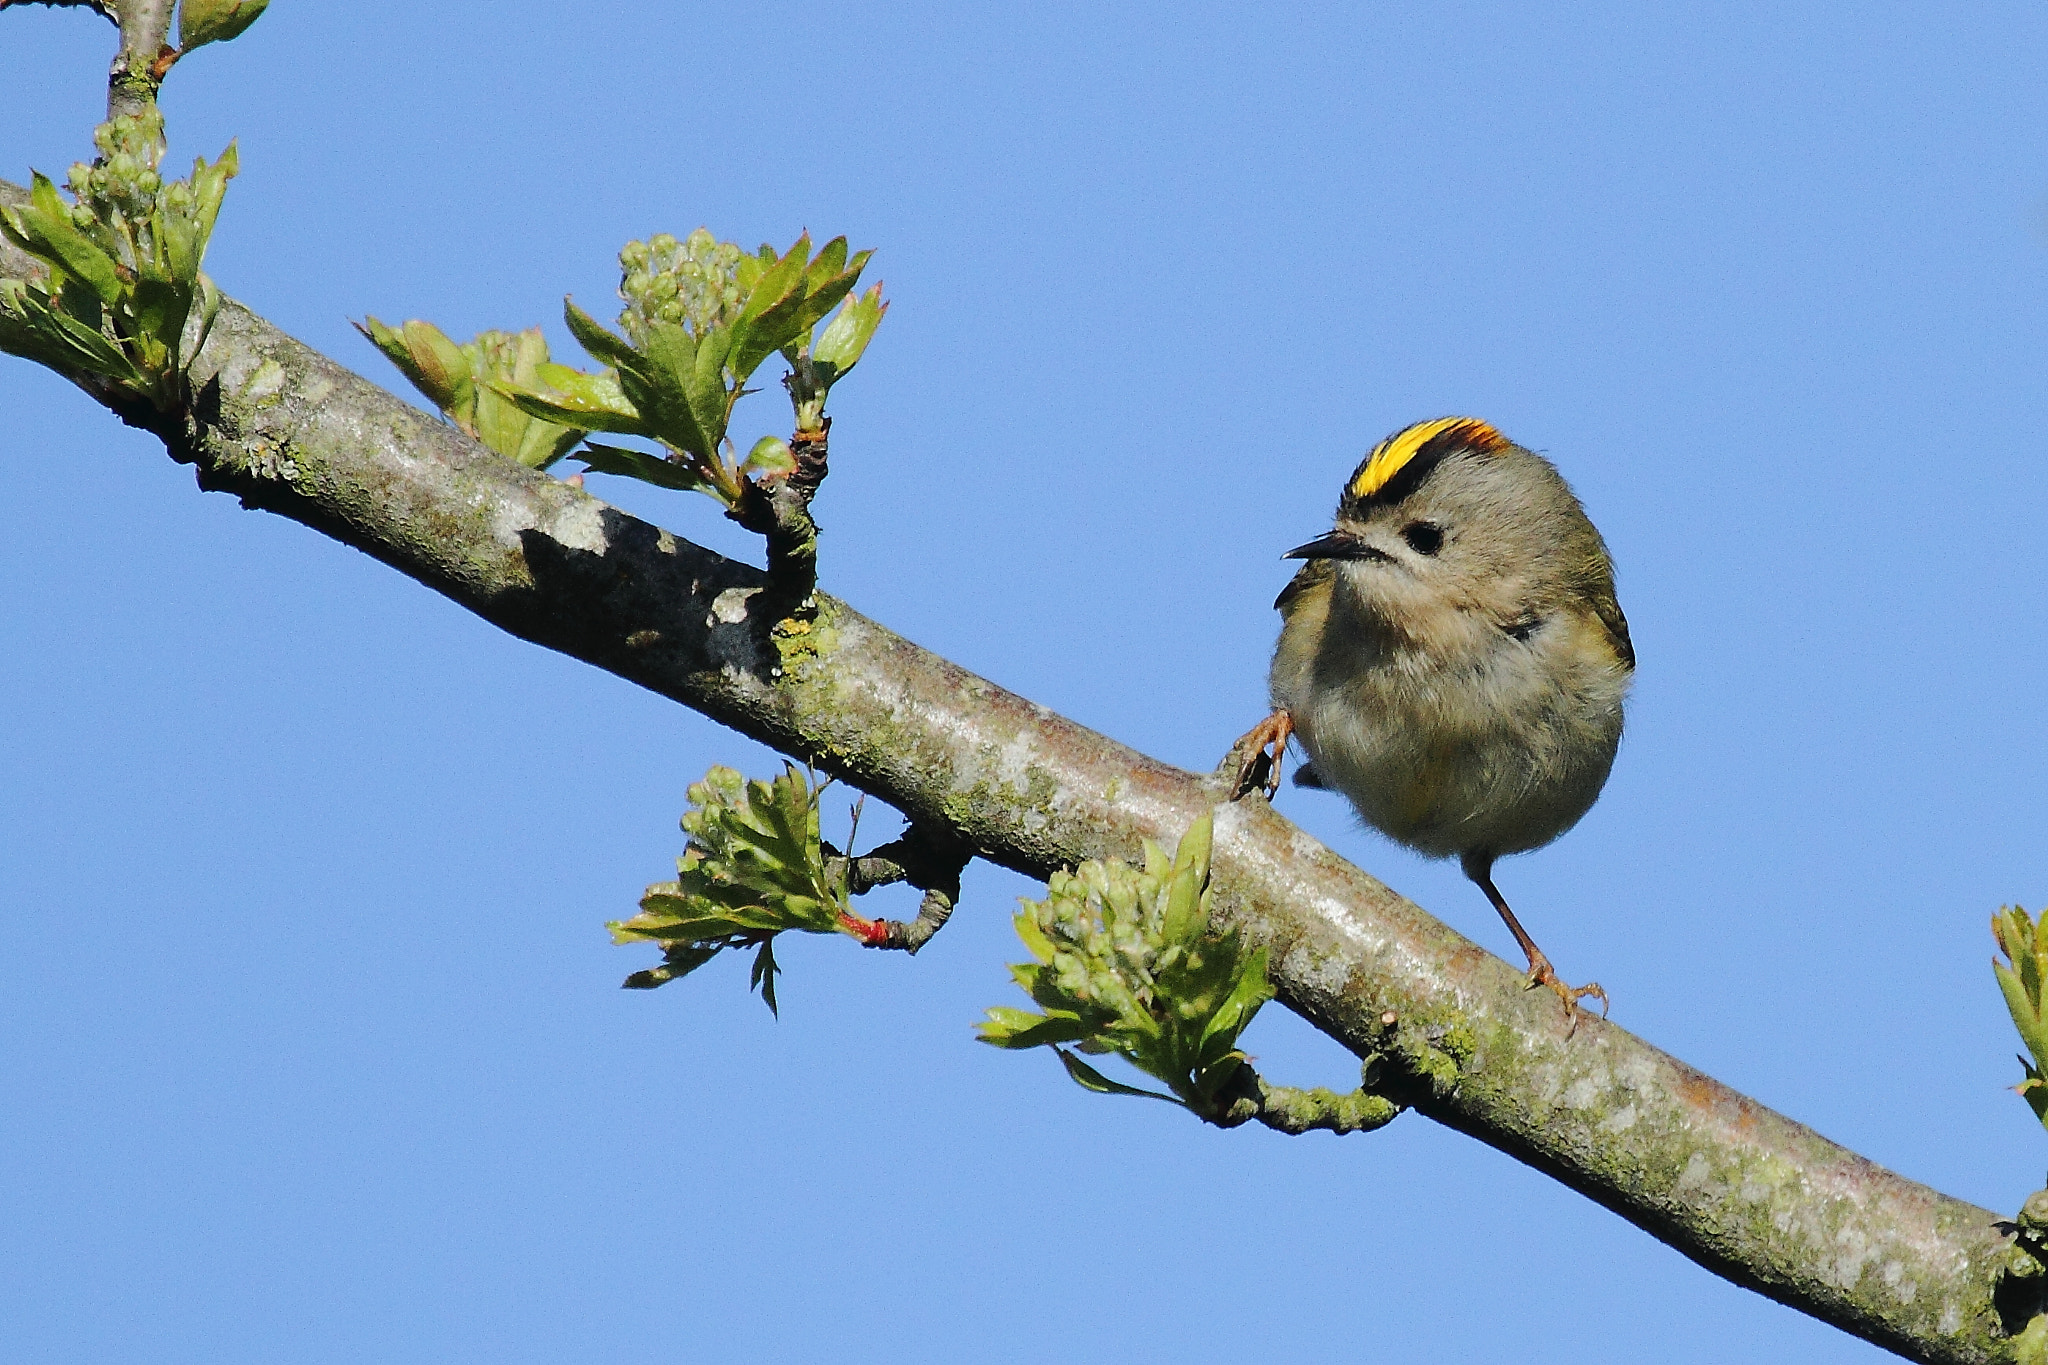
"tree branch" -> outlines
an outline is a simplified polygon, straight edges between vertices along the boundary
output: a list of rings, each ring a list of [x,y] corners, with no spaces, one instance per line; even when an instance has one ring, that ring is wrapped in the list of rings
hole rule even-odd
[[[164,75],[177,54],[168,41],[176,0],[107,0],[107,7],[120,28],[121,44],[109,74],[108,119],[131,116],[153,109]]]
[[[123,417],[157,432],[206,489],[225,491],[361,549],[516,635],[612,671],[887,800],[920,826],[949,831],[980,855],[1036,878],[1091,857],[1135,857],[1142,837],[1171,844],[1230,784],[1158,763],[950,664],[820,593],[815,618],[771,632],[761,575],[510,461],[394,398],[229,301],[192,373],[193,411],[173,420],[130,410]],[[2010,1336],[2039,1308],[2042,1276],[2005,1278],[2014,1243],[1992,1214],[1897,1176],[1723,1086],[1612,1024],[1586,1018],[1573,1037],[1553,997],[1524,990],[1523,972],[1485,952],[1249,797],[1216,812],[1213,884],[1220,913],[1271,949],[1271,974],[1284,1002],[1361,1056],[1381,1053],[1388,1093],[1583,1192],[1716,1273],[1913,1359],[1949,1362],[2011,1360]],[[0,275],[24,274],[26,258],[0,247]]]

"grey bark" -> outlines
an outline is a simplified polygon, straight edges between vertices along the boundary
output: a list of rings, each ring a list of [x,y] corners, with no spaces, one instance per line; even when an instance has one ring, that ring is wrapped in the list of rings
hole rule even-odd
[[[836,775],[994,861],[1036,878],[1091,857],[1135,857],[1142,837],[1171,842],[1226,793],[1225,780],[1163,765],[950,664],[821,593],[816,620],[774,634],[760,609],[762,575],[490,452],[228,302],[193,369],[193,409],[171,420],[132,410],[121,415],[156,432],[201,483],[355,546],[520,637],[590,662]],[[1280,1000],[1361,1056],[1380,1052],[1388,1094],[1561,1180],[1722,1276],[1913,1359],[1959,1363],[2012,1359],[2011,1337],[2040,1306],[2039,1278],[2009,1277],[2011,1230],[1991,1213],[1897,1176],[1722,1085],[1612,1024],[1586,1017],[1572,1035],[1553,995],[1525,990],[1523,973],[1450,930],[1250,797],[1218,810],[1213,864],[1218,912],[1268,947]],[[0,275],[24,273],[26,258],[0,246]]]

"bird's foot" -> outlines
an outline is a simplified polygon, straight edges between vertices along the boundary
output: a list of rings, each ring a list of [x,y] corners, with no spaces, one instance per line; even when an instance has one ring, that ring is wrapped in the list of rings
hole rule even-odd
[[[1564,982],[1555,973],[1547,959],[1540,953],[1533,954],[1528,981],[1529,989],[1544,985],[1557,995],[1563,1003],[1569,1023],[1568,1036],[1575,1032],[1581,1012],[1577,1003],[1582,999],[1597,999],[1601,1005],[1601,1016],[1604,1020],[1608,1015],[1610,1003],[1608,995],[1597,982],[1575,987]]]
[[[1255,790],[1263,789],[1269,802],[1278,792],[1286,746],[1294,728],[1291,714],[1284,710],[1276,710],[1238,740],[1232,749],[1232,756],[1243,755],[1232,789],[1231,799],[1235,800]]]

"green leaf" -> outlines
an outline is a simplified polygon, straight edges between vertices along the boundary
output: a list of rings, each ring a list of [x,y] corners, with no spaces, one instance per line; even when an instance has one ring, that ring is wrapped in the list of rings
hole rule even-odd
[[[814,292],[844,272],[848,249],[847,238],[842,235],[832,239],[820,250],[804,271],[804,286],[807,293]]]
[[[1055,1048],[1056,1052],[1071,1078],[1085,1089],[1098,1093],[1126,1095],[1151,1098],[1175,1104],[1184,1103],[1175,1097],[1114,1082],[1063,1048]]]
[[[639,451],[590,442],[572,455],[593,472],[629,477],[660,486],[680,490],[694,489],[703,486],[703,478],[689,466]]]
[[[742,318],[751,321],[756,320],[784,305],[793,297],[800,297],[804,271],[809,259],[811,245],[809,235],[805,230],[789,249],[772,262],[764,262],[766,268],[751,286],[748,301],[741,313]]]
[[[184,54],[207,44],[232,40],[252,25],[265,9],[270,0],[182,0],[179,9],[179,47]]]
[[[52,181],[38,172],[32,174],[31,204],[0,211],[0,221],[5,223],[7,236],[28,252],[61,269],[72,280],[84,282],[103,306],[120,297],[122,290],[118,264],[108,253],[77,230]]]
[[[2021,982],[2026,998],[2032,1002],[2038,1011],[2042,999],[2043,987],[2043,974],[2041,956],[2033,951],[2022,951],[2013,958],[2013,966]]]
[[[462,390],[473,388],[474,364],[472,357],[436,327],[422,320],[414,319],[403,324],[402,333],[408,353],[413,359],[420,376],[420,387],[437,406],[448,407]]]
[[[810,239],[806,231],[788,251],[769,260],[765,246],[760,267],[747,269],[742,277],[748,288],[747,300],[730,329],[728,364],[737,382],[742,383],[767,356],[794,342],[802,329],[797,317],[804,298],[804,273],[810,250]]]
[[[84,325],[59,309],[44,314],[49,329],[72,347],[83,368],[139,390],[150,388],[150,377],[144,374],[124,350],[100,331]]]
[[[751,969],[749,984],[750,989],[758,989],[764,1002],[775,1017],[779,1019],[779,1008],[777,1003],[775,981],[780,969],[773,956],[773,936],[762,941]]]
[[[470,383],[471,366],[462,349],[433,324],[417,319],[407,321],[398,328],[389,327],[372,315],[356,326],[430,402],[445,411],[454,402],[458,388]]]
[[[1274,993],[1267,976],[1267,950],[1262,946],[1243,959],[1230,992],[1207,1021],[1201,1033],[1197,1067],[1212,1066],[1224,1054],[1234,1049],[1241,1033],[1252,1021],[1265,1002],[1273,998]]]
[[[2044,1127],[2048,1127],[2048,1031],[2048,1009],[2044,1009],[2043,982],[2048,976],[2048,954],[2042,950],[2044,928],[2048,928],[2048,911],[2037,922],[2021,905],[2004,907],[1991,918],[1994,941],[2008,958],[2010,966],[1993,959],[1992,968],[2014,1024],[2032,1060],[2020,1058],[2027,1079],[2016,1088]]]
[[[145,278],[136,281],[131,290],[131,314],[136,325],[136,342],[154,362],[148,368],[167,368],[175,359],[173,348],[181,342],[193,296],[169,281]]]
[[[667,950],[662,965],[630,974],[622,984],[626,989],[652,989],[687,975],[716,956],[719,949],[715,947],[677,946]]]
[[[812,357],[821,385],[828,389],[854,367],[864,353],[889,305],[881,300],[881,287],[878,283],[861,296],[847,300],[813,343]]]
[[[239,161],[236,143],[231,142],[211,167],[203,158],[196,158],[188,185],[191,192],[189,203],[174,203],[171,195],[160,196],[150,223],[162,259],[159,263],[167,277],[189,292],[195,287],[228,182],[238,173]],[[148,269],[149,262],[138,261],[138,268]]]
[[[1075,1015],[1063,1012],[1040,1014],[1004,1007],[991,1007],[984,1022],[977,1027],[979,1040],[997,1047],[1016,1049],[1081,1041],[1092,1033],[1091,1026]]]
[[[649,941],[664,943],[690,943],[761,932],[776,932],[793,926],[791,918],[782,908],[765,904],[733,903],[698,891],[685,894],[680,883],[661,883],[650,886],[641,898],[641,913],[625,921],[611,923],[614,943]]]
[[[200,297],[200,322],[189,355],[196,356],[204,349],[221,305],[221,295],[211,280],[202,273],[197,280]]]
[[[707,353],[708,338],[698,338],[678,324],[657,321],[647,324],[645,350],[634,355],[630,364],[621,364],[618,371],[621,390],[645,420],[649,433],[708,464],[716,459],[717,444],[723,433],[725,394],[718,368],[721,351],[714,345]],[[708,360],[715,396],[706,403],[700,389],[699,372]]]
[[[101,334],[48,305],[47,296],[23,286],[22,281],[0,281],[0,348],[64,372],[77,371],[103,375],[123,382],[142,381],[124,354]]]
[[[1213,813],[1206,812],[1192,823],[1176,847],[1173,864],[1174,874],[1189,873],[1204,883],[1208,879],[1213,838]]]
[[[2015,1089],[2029,1105],[2038,1121],[2048,1128],[2048,1079],[2044,1079],[2041,1069],[2027,1064],[2022,1057],[2022,1064],[2028,1077]]]
[[[529,423],[516,449],[509,454],[520,463],[535,469],[546,470],[558,462],[588,434],[579,429],[561,427],[549,422],[534,420]],[[493,390],[479,395],[480,412],[485,400],[502,401]]]
[[[2014,907],[2002,907],[2000,911],[1993,914],[1990,922],[1996,948],[2010,958],[2016,957],[2017,952],[2011,940],[2013,929],[2011,922],[2011,915]]]
[[[1190,945],[1199,937],[1207,920],[1205,900],[1205,878],[1191,869],[1176,868],[1167,884],[1167,896],[1161,926],[1161,938],[1164,945]]]
[[[567,403],[577,402],[576,394],[590,394],[611,418],[623,400],[604,376],[585,375],[548,361],[546,343],[538,327],[511,334],[488,329],[460,347],[433,324],[414,319],[395,329],[370,316],[359,328],[451,422],[502,455],[534,468],[548,468],[593,429],[580,410],[573,421],[559,420]],[[575,392],[539,396],[533,388],[551,380]],[[542,411],[528,411],[520,396]]]
[[[524,385],[495,385],[510,398],[527,391],[561,412],[574,414],[578,424],[594,429],[634,435],[652,435],[646,422],[624,393],[616,371],[583,372],[550,362],[535,366],[536,387],[528,388]]]
[[[162,258],[159,262],[138,261],[138,272],[145,280],[155,278],[174,284],[189,298],[197,279],[207,239],[195,216],[189,213],[169,211],[161,203],[150,219],[151,232]]]
[[[149,382],[120,347],[106,338],[102,332],[85,325],[62,310],[50,307],[46,295],[39,297],[33,290],[18,295],[18,329],[35,337],[38,360],[68,369],[75,369],[102,376],[133,387],[147,387]],[[21,345],[9,349],[26,350]]]
[[[1145,876],[1163,884],[1172,876],[1173,855],[1156,841],[1148,838],[1141,841]]]
[[[1036,919],[1027,902],[1027,908],[1015,917],[1014,924],[1019,937],[1039,963],[1050,964],[1054,959],[1056,950],[1050,940],[1038,926]]]
[[[794,365],[800,365],[800,355],[818,322],[851,291],[872,252],[863,251],[848,264],[845,237],[835,238],[799,270],[794,268],[801,251],[808,251],[808,234],[776,264],[765,271],[751,301],[742,336],[736,347],[733,368],[744,375],[778,349]],[[850,363],[822,381],[825,389]]]
[[[795,469],[794,456],[787,443],[774,436],[764,436],[754,444],[743,464],[743,469],[751,473],[772,478],[785,476]]]
[[[730,329],[719,328],[705,333],[698,341],[687,372],[681,375],[683,392],[692,421],[705,442],[704,453],[707,459],[715,458],[717,447],[724,439],[733,396],[725,380],[725,365],[734,338]]]
[[[848,295],[856,284],[872,252],[865,250],[856,256],[845,271],[817,283],[808,290],[798,316],[803,331],[807,332]]]
[[[210,167],[201,159],[195,159],[194,172],[191,181],[195,198],[194,211],[198,227],[199,253],[202,258],[225,196],[227,182],[239,174],[238,142],[233,139]]]
[[[2039,1011],[2039,999],[2029,1000],[2020,976],[1994,961],[1993,969],[2015,1026],[2038,1067],[2048,1068],[2048,1030]]]
[[[587,435],[588,428],[580,423],[571,425],[537,417],[508,400],[493,385],[503,378],[526,389],[541,383],[544,371],[567,377],[572,384],[584,377],[549,361],[546,340],[538,327],[511,334],[488,329],[459,351],[469,366],[470,382],[457,392],[466,403],[467,414],[451,411],[450,416],[494,450],[532,468],[547,468]]]
[[[489,386],[508,402],[530,416],[559,425],[626,435],[651,436],[652,432],[623,395],[592,393],[593,386],[583,386],[581,392],[558,387],[544,393],[501,382],[494,382]]]
[[[615,368],[635,367],[641,364],[640,356],[627,341],[611,332],[565,297],[564,304],[565,322],[575,339],[596,359]]]

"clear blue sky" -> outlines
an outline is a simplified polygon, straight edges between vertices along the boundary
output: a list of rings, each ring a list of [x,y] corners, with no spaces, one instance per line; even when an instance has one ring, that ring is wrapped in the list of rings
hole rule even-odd
[[[837,407],[825,584],[923,645],[1166,760],[1207,768],[1260,713],[1284,550],[1325,529],[1340,480],[1372,440],[1419,417],[1475,413],[1557,460],[1612,544],[1642,665],[1624,749],[1604,799],[1573,834],[1498,875],[1561,972],[1606,983],[1618,1022],[1883,1164],[2008,1212],[2042,1181],[2048,1139],[2013,1094],[2015,1042],[1988,970],[1987,916],[2003,901],[2048,902],[2041,509],[2048,498],[2048,22],[2037,6],[1323,6],[513,6],[280,1],[245,38],[180,66],[165,99],[177,159],[242,143],[210,270],[230,294],[380,382],[399,383],[347,319],[429,317],[456,333],[545,322],[562,352],[561,294],[606,313],[624,240],[703,225],[746,243],[844,231],[876,252],[894,309]],[[672,867],[684,786],[716,761],[767,771],[764,751],[606,675],[506,637],[362,555],[216,494],[50,375],[1,362],[0,451],[13,491],[0,514],[0,1095],[0,1359],[43,1362],[1196,1361],[1244,1358],[1855,1361],[1880,1353],[1718,1280],[1562,1187],[1421,1118],[1346,1140],[1211,1131],[1167,1107],[1081,1093],[1048,1056],[1000,1054],[971,1041],[982,1008],[1008,1002],[1016,876],[977,867],[954,925],[915,962],[826,940],[789,945],[779,1024],[726,961],[651,996],[615,988],[650,952],[609,946],[602,925]],[[61,171],[89,149],[112,32],[83,10],[0,13],[0,175]],[[1469,885],[1359,829],[1335,797],[1290,789],[1286,812],[1496,952],[1514,948]],[[1346,1083],[1337,1047],[1273,1009],[1250,1042],[1277,1080]],[[729,553],[755,553],[707,500],[592,479],[593,491]],[[768,394],[740,420],[748,438],[788,415]]]

